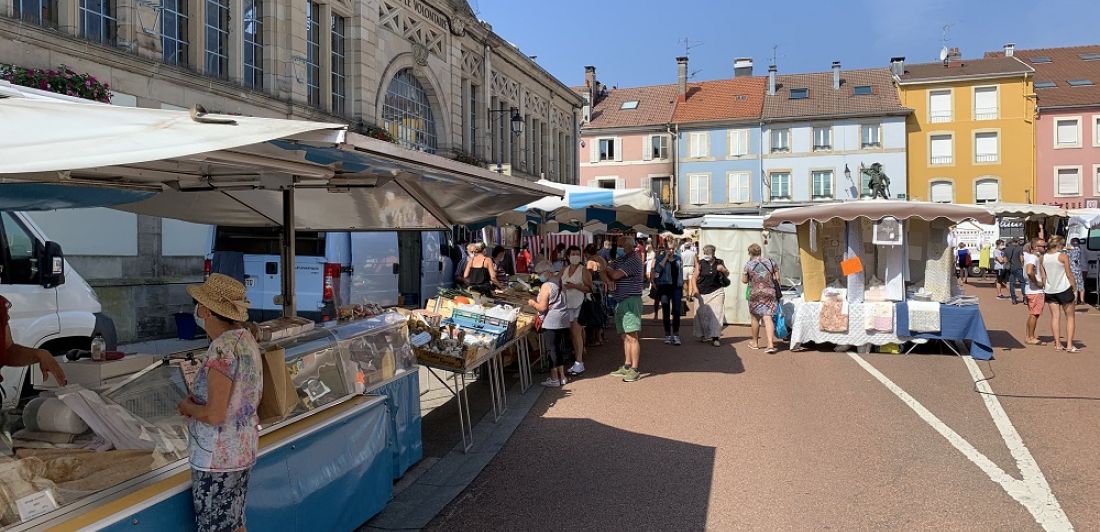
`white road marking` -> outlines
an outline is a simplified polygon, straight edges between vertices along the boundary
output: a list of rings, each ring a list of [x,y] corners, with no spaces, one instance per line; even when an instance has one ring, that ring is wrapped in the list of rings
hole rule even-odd
[[[982,395],[984,402],[1009,450],[1016,461],[1022,477],[1021,481],[1013,478],[915,399],[856,353],[850,352],[849,356],[893,393],[953,446],[983,471],[1009,495],[1031,513],[1036,521],[1046,531],[1069,531],[1074,529],[1068,517],[1061,508],[1047,481],[996,397],[991,395],[992,391],[987,381],[977,383],[979,390],[986,393]],[[976,381],[984,378],[973,359],[968,356],[962,356],[972,377]]]

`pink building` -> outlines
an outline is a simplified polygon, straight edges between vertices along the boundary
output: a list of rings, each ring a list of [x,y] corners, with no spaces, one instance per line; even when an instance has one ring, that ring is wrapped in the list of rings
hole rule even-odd
[[[1035,90],[1038,102],[1036,176],[1036,203],[1061,205],[1070,208],[1100,207],[1100,45],[1014,51],[1014,55],[1035,69]]]
[[[586,86],[579,90],[585,99],[578,153],[580,164],[580,185],[610,188],[645,188],[654,190],[666,205],[672,203],[674,163],[674,143],[668,130],[675,104],[676,84],[620,89],[606,87],[597,81],[594,66],[586,68]]]

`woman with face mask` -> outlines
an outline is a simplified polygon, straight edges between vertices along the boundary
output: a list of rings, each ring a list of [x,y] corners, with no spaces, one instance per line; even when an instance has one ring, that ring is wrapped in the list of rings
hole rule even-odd
[[[572,345],[570,334],[570,316],[560,274],[554,272],[552,263],[544,260],[538,263],[534,269],[542,282],[537,298],[528,301],[528,305],[535,309],[542,316],[542,330],[541,334],[543,346],[551,365],[550,376],[540,384],[546,387],[560,387],[565,385],[567,381],[564,364],[571,355]]]
[[[711,341],[715,347],[719,347],[724,321],[724,287],[729,284],[728,278],[729,272],[722,260],[715,257],[715,246],[707,245],[700,256],[692,280],[692,293],[696,293],[699,300],[694,323],[696,336],[702,341]]]
[[[571,375],[578,375],[586,371],[583,360],[585,341],[585,331],[579,322],[580,310],[588,294],[592,292],[593,287],[591,275],[583,262],[581,249],[577,246],[570,246],[565,253],[568,263],[562,272],[562,285],[565,290],[565,295],[570,322],[570,329],[575,362],[567,372]]]
[[[178,412],[188,420],[189,444],[194,512],[197,530],[243,530],[246,526],[244,512],[251,469],[256,461],[259,436],[257,410],[262,390],[262,370],[260,349],[256,340],[244,324],[248,317],[249,302],[246,298],[244,285],[231,277],[214,273],[201,285],[188,287],[188,292],[196,302],[195,316],[198,323],[207,333],[211,340],[205,359],[191,388],[191,395],[178,405]]]

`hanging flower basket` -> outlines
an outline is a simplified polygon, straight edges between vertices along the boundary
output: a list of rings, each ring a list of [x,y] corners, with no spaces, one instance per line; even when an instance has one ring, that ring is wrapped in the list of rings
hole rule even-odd
[[[0,64],[0,78],[13,84],[106,103],[110,103],[112,95],[108,84],[101,82],[89,74],[79,74],[63,64],[59,69],[30,69],[14,65]]]

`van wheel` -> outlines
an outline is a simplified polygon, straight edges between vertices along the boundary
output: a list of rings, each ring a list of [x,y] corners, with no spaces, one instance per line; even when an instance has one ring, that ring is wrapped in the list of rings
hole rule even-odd
[[[981,267],[977,266],[971,266],[969,272],[970,276],[973,277],[981,277],[983,273],[983,271]]]

